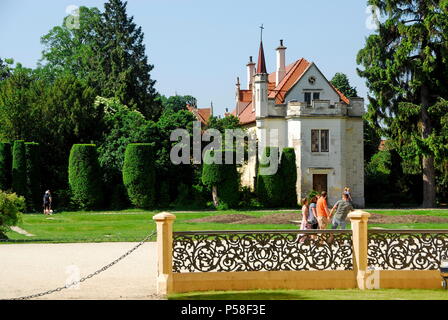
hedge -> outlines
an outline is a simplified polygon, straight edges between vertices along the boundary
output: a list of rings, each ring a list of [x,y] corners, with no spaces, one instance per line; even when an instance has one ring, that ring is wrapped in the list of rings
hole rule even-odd
[[[95,209],[101,206],[103,198],[101,178],[101,174],[96,147],[94,144],[74,144],[71,149],[69,159],[69,167],[68,171],[69,179],[69,183],[71,194],[71,201],[80,209]]]
[[[266,207],[274,208],[282,206],[283,197],[282,192],[282,185],[283,183],[278,169],[276,173],[269,175],[262,175],[260,171],[263,168],[269,167],[269,164],[259,163],[259,167],[257,177],[257,182],[256,191],[260,202]],[[279,151],[277,147],[266,147],[264,151],[264,155],[268,158],[271,154],[275,154],[279,155]]]
[[[133,205],[139,208],[153,208],[155,205],[155,171],[154,148],[154,144],[144,143],[138,143],[134,144],[128,144],[126,148],[122,175],[123,173],[123,182],[126,188],[130,200]]]
[[[42,203],[41,195],[43,194],[40,171],[41,170],[40,159],[40,147],[38,143],[30,142],[25,143],[26,157],[26,165],[27,187],[26,200],[27,204],[27,208],[32,211],[36,211],[40,210]]]
[[[218,164],[213,163],[209,163],[214,156],[216,151],[212,150],[207,150],[204,156],[204,162],[202,168],[202,177],[201,177],[203,184],[210,187],[217,186],[222,180],[222,173],[221,166]]]
[[[14,142],[12,154],[12,188],[15,193],[20,196],[26,196],[27,190],[27,186],[26,163],[26,155],[25,142],[22,140],[18,140]]]
[[[8,190],[11,188],[12,176],[11,177],[12,169],[12,162],[11,145],[8,143],[0,143],[0,190]]]
[[[219,209],[226,210],[231,208],[235,208],[238,204],[240,196],[239,191],[240,182],[240,178],[235,164],[221,164],[221,169],[223,180],[219,183],[218,187]]]
[[[209,150],[205,153],[202,174],[202,180],[203,184],[211,188],[216,187],[218,202],[217,208],[223,210],[235,207],[238,205],[239,197],[239,183],[240,179],[236,167],[234,151],[228,150]],[[207,163],[216,153],[222,153],[222,164]],[[233,164],[225,164],[225,152],[233,152]]]
[[[294,148],[284,148],[282,153],[279,171],[282,181],[282,188],[283,200],[284,206],[289,207],[297,207],[298,203],[297,192],[297,174],[296,157]]]

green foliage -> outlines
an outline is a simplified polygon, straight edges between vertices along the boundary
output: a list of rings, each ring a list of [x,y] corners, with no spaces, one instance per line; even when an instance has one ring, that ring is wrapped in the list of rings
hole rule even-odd
[[[207,128],[211,128],[216,129],[222,133],[224,134],[226,129],[238,129],[242,128],[241,124],[240,123],[239,118],[233,115],[228,115],[230,116],[222,117],[224,118],[213,116],[210,117],[207,124]]]
[[[31,69],[23,68],[19,63],[13,70],[11,75],[0,83],[0,139],[7,141],[12,141],[22,139],[31,140],[36,131],[36,126],[39,124],[40,112],[38,105],[39,98],[43,93],[41,82],[36,76]]]
[[[8,190],[11,188],[11,184],[12,176],[11,178],[12,168],[12,161],[11,144],[7,143],[0,142],[0,190]]]
[[[133,17],[128,16],[126,7],[127,3],[120,0],[110,0],[104,4],[105,11],[101,15],[100,19],[93,24],[95,35],[92,47],[95,54],[90,57],[92,61],[92,68],[89,74],[89,80],[99,91],[99,95],[107,97],[116,97],[123,103],[133,109],[139,110],[148,119],[156,119],[160,113],[160,104],[156,99],[155,81],[151,79],[150,73],[154,66],[149,64],[145,51],[145,46],[143,42],[144,36],[142,29],[133,22]]]
[[[41,178],[40,169],[41,171],[40,158],[41,156],[40,151],[40,147],[38,143],[28,142],[30,143],[25,143],[26,161],[26,166],[27,188],[26,196],[27,208],[30,211],[39,211],[42,203],[41,198],[42,191]]]
[[[382,16],[377,32],[368,37],[364,48],[359,51],[356,62],[364,68],[358,70],[359,75],[365,78],[370,94],[367,118],[370,123],[379,130],[381,134],[394,142],[396,151],[403,157],[419,158],[424,184],[423,195],[425,207],[433,207],[435,203],[435,183],[436,169],[440,164],[435,159],[436,155],[426,142],[435,133],[433,123],[438,121],[430,111],[440,98],[448,99],[448,66],[446,59],[448,44],[444,35],[448,32],[448,10],[446,1],[409,1],[369,0],[368,3],[379,8]]]
[[[129,144],[126,149],[123,170],[123,181],[128,193],[129,198],[133,205],[139,208],[151,208],[156,205],[155,198],[155,175],[154,152],[154,145],[146,143],[140,143],[136,144]]]
[[[218,151],[211,150],[207,150],[204,156],[204,163],[202,169],[202,183],[207,186],[210,187],[216,186],[223,181],[223,172],[221,169],[221,164],[213,163],[212,160],[214,158]]]
[[[12,190],[20,196],[26,196],[27,192],[27,170],[26,155],[25,142],[22,140],[18,140],[14,142],[12,156],[13,154],[12,171]]]
[[[61,25],[53,27],[48,33],[41,37],[41,42],[44,47],[40,64],[41,72],[53,79],[64,74],[71,74],[81,79],[87,79],[90,71],[90,61],[94,53],[92,49],[92,45],[97,36],[94,28],[92,28],[100,19],[100,11],[96,8],[88,8],[82,5],[79,9],[79,24],[76,28],[72,27],[74,20],[72,15],[65,17]]]
[[[21,213],[25,208],[25,199],[16,195],[15,193],[7,193],[0,190],[0,238],[6,238],[5,233],[9,231],[11,226],[15,226],[20,222],[21,218]]]
[[[349,98],[358,96],[356,88],[351,86],[348,77],[343,73],[336,73],[334,77],[332,78],[331,83],[334,87],[335,87],[347,97]]]
[[[6,59],[4,60],[0,58],[0,81],[4,80],[9,77],[11,76],[11,64],[13,64],[13,60],[11,59]]]
[[[13,141],[18,139],[38,142],[48,155],[42,163],[42,175],[46,177],[46,182],[51,189],[67,188],[67,174],[68,156],[73,143],[89,143],[99,139],[102,128],[102,110],[92,105],[96,94],[86,83],[71,75],[65,75],[58,78],[53,82],[47,82],[39,78],[35,73],[17,66],[12,76],[0,83],[0,140]]]
[[[124,160],[125,151],[128,144],[133,143],[142,143],[153,139],[156,134],[155,124],[151,121],[147,121],[140,112],[133,110],[122,104],[115,98],[109,98],[97,97],[95,101],[96,106],[104,110],[104,116],[103,120],[105,129],[98,149],[99,155],[99,162],[102,169],[107,194],[106,202],[116,209],[126,207],[129,203],[126,189],[123,184],[122,171]]]
[[[282,179],[278,170],[276,173],[268,175],[262,175],[259,169],[269,167],[270,164],[262,163],[266,161],[259,162],[259,168],[257,178],[257,184],[256,189],[259,201],[266,207],[273,208],[282,206],[283,197],[282,190]],[[276,155],[279,159],[279,151],[277,147],[266,147],[264,151],[264,156],[268,157],[271,155]]]
[[[281,160],[279,170],[279,174],[282,181],[282,190],[281,192],[283,196],[283,206],[296,208],[298,203],[297,192],[297,172],[296,157],[294,148],[284,148],[281,156]]]
[[[70,152],[68,175],[70,188],[72,197],[72,201],[79,209],[95,209],[101,206],[103,198],[103,194],[101,178],[101,173],[95,144],[74,144]]]
[[[363,119],[364,135],[363,133],[364,139],[364,160],[365,164],[369,163],[373,155],[375,155],[378,151],[381,141],[381,137],[378,133],[378,129],[373,127],[366,119]]]
[[[223,177],[222,181],[218,185],[218,193],[219,203],[218,210],[225,210],[237,207],[239,202],[240,196],[239,191],[240,183],[240,179],[239,175],[237,171],[236,164],[220,164],[221,176]]]
[[[161,94],[158,98],[162,106],[162,109],[165,111],[177,112],[186,109],[186,105],[195,106],[197,105],[197,101],[196,98],[188,95],[184,96],[178,95],[167,97]]]

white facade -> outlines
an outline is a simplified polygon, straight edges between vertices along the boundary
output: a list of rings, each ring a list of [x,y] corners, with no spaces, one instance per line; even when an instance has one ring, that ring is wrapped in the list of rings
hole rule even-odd
[[[304,197],[312,190],[328,192],[328,202],[331,207],[340,198],[344,187],[350,187],[354,204],[358,207],[364,207],[364,175],[363,142],[363,125],[362,116],[364,112],[364,102],[362,98],[352,98],[348,104],[341,101],[341,96],[331,85],[313,62],[307,69],[285,95],[283,104],[275,104],[275,99],[268,99],[268,86],[267,75],[259,74],[254,76],[253,92],[256,120],[255,125],[249,125],[250,130],[255,130],[259,143],[260,150],[266,146],[278,146],[280,150],[286,147],[291,147],[295,149],[297,161],[297,189],[299,198]],[[255,159],[249,159],[248,165],[244,169],[242,173],[243,184],[254,187],[255,169],[256,163]],[[271,132],[271,139],[266,136],[265,131]],[[276,70],[281,72],[281,66]]]

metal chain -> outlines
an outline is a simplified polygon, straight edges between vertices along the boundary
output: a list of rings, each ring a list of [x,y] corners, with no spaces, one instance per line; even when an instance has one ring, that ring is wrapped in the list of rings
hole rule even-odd
[[[64,290],[83,282],[86,280],[91,278],[105,271],[129,255],[156,234],[156,231],[153,231],[141,241],[137,245],[115,260],[107,265],[88,275],[78,280],[64,286],[60,287],[40,293],[16,298],[6,299],[7,300],[26,300],[35,298],[40,297]]]

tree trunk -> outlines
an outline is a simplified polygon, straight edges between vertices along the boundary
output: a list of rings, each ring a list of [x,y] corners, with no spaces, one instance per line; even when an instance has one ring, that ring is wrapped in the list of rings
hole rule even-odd
[[[422,159],[423,179],[423,200],[422,207],[427,208],[436,208],[436,198],[435,175],[434,158],[432,155],[428,156],[424,155]],[[423,85],[421,94],[422,110],[422,138],[426,139],[430,136],[432,129],[430,119],[428,114],[429,100],[429,91],[427,86]]]
[[[213,201],[215,208],[217,208],[219,203],[218,195],[217,190],[217,186],[213,186],[212,189],[212,193]]]

